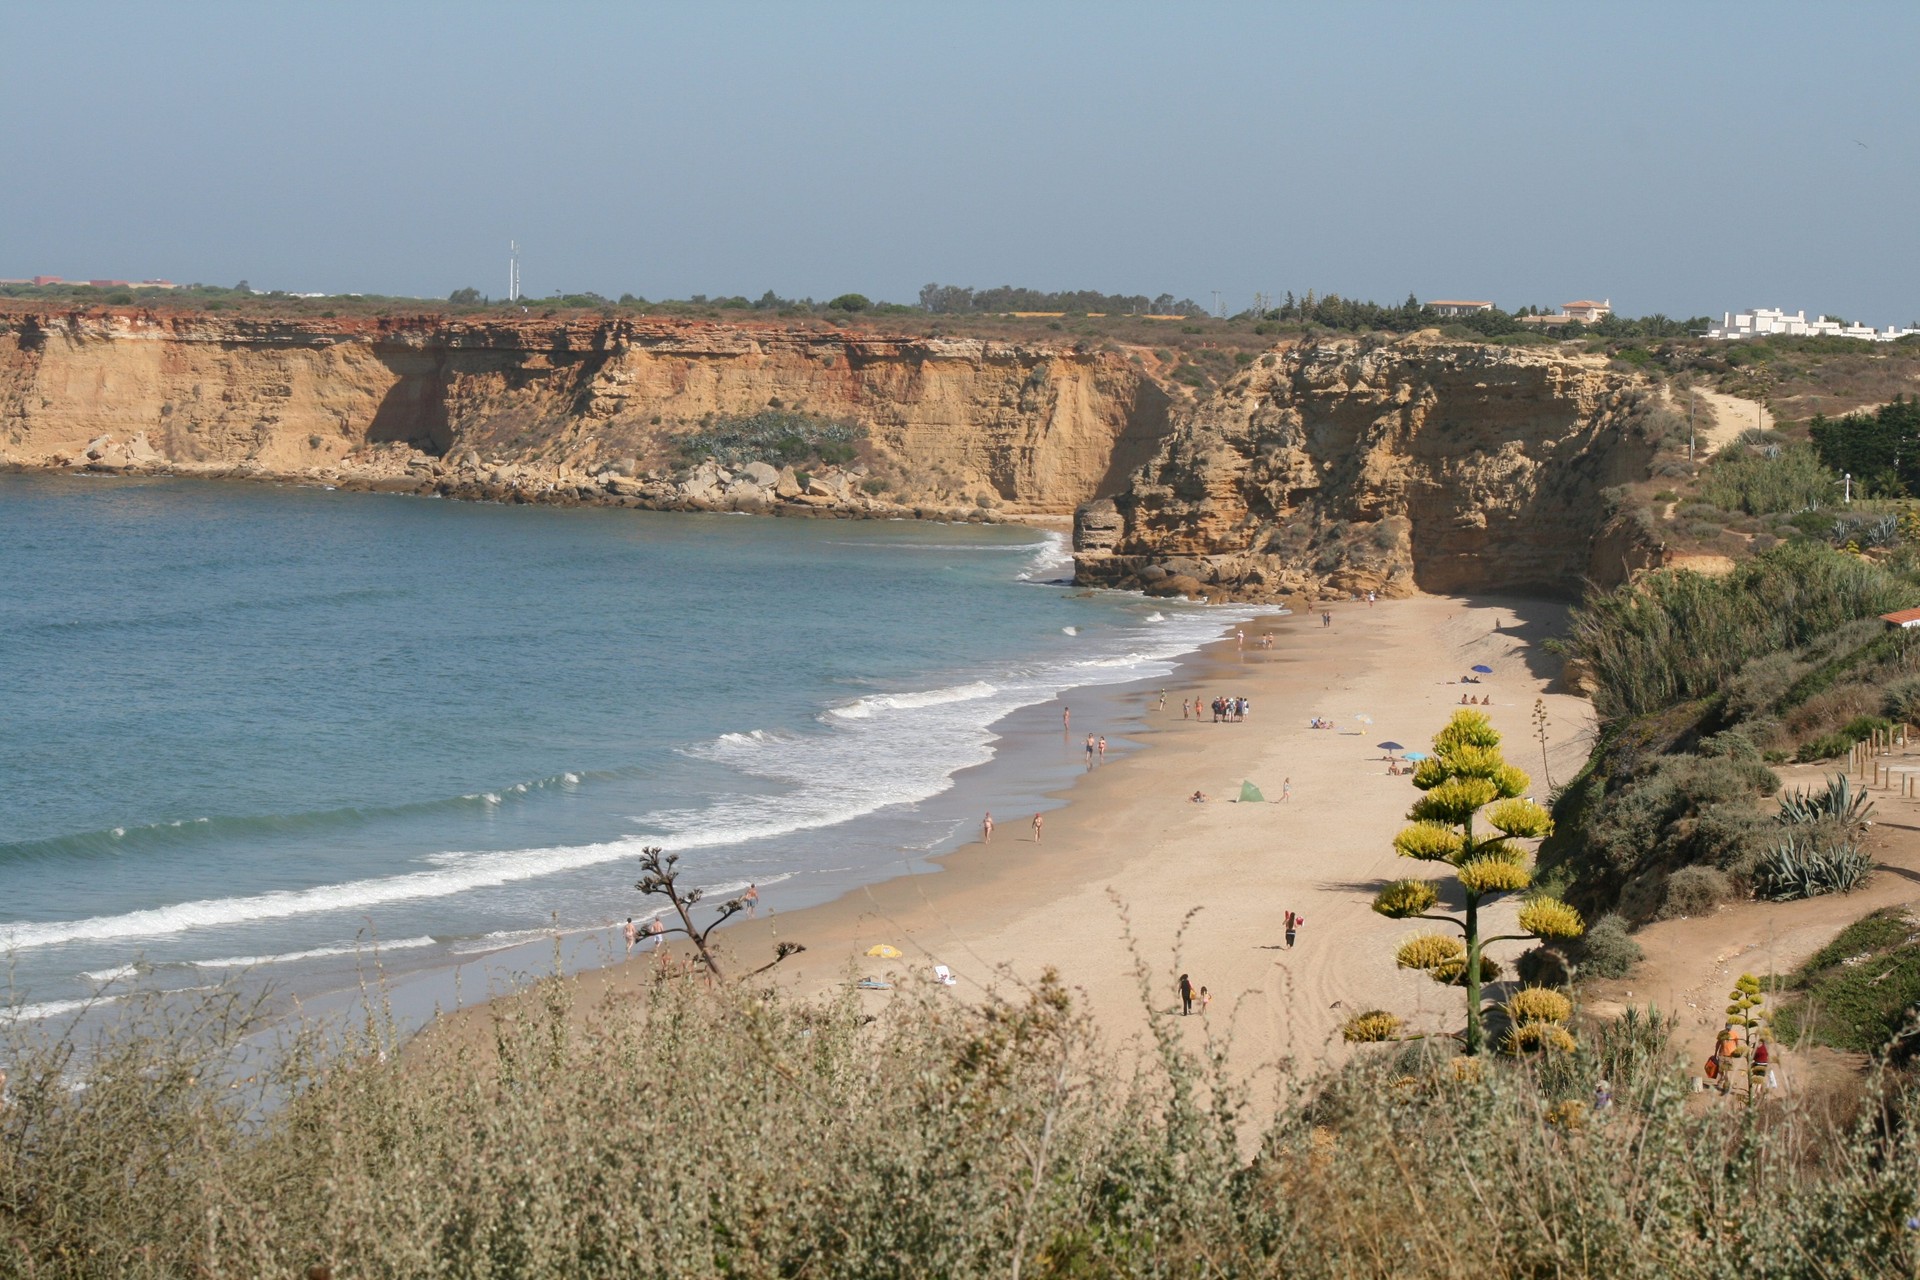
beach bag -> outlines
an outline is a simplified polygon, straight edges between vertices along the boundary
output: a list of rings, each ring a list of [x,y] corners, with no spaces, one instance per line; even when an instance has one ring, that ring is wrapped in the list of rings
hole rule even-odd
[[[1720,1073],[1719,1061],[1717,1056],[1710,1056],[1706,1061],[1703,1072],[1708,1080],[1717,1079]]]

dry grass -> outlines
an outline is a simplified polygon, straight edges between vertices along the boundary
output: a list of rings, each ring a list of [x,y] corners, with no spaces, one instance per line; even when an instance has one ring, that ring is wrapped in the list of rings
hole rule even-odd
[[[1589,1034],[1580,1057],[1535,1065],[1487,1061],[1473,1070],[1414,1046],[1311,1081],[1278,1069],[1289,1103],[1248,1148],[1246,1101],[1211,1055],[1188,1053],[1162,1017],[1138,1069],[1124,1073],[1061,986],[1048,982],[1015,1003],[957,1004],[941,989],[901,991],[876,1022],[849,995],[812,1004],[745,987],[714,991],[692,980],[670,982],[602,1019],[573,1017],[568,984],[552,980],[497,1006],[492,1047],[427,1044],[396,1063],[375,1028],[324,1064],[295,1044],[265,1077],[281,1103],[262,1117],[219,1071],[250,1019],[230,998],[174,1018],[144,1017],[96,1046],[83,1072],[70,1046],[13,1046],[14,1092],[0,1124],[0,1275],[57,1277],[244,1276],[527,1277],[1590,1276],[1908,1275],[1919,1163],[1911,1136],[1875,1106],[1852,1131],[1838,1132],[1787,1109],[1693,1115],[1659,1028],[1644,1021]],[[1596,1119],[1582,1104],[1603,1072],[1619,1101]]]

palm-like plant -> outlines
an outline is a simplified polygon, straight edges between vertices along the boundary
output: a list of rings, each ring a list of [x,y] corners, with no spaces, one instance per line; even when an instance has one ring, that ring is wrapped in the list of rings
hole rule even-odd
[[[1493,897],[1531,888],[1531,852],[1520,843],[1550,834],[1553,820],[1544,808],[1522,797],[1531,783],[1525,772],[1507,763],[1499,750],[1500,736],[1482,712],[1460,711],[1433,739],[1433,754],[1418,767],[1413,782],[1424,793],[1408,813],[1411,823],[1393,841],[1402,856],[1448,864],[1465,897],[1461,916],[1433,911],[1440,898],[1432,880],[1406,879],[1387,884],[1376,897],[1372,909],[1391,918],[1432,920],[1454,926],[1462,936],[1426,934],[1407,940],[1396,955],[1400,967],[1419,969],[1440,983],[1464,985],[1467,1001],[1466,1052],[1477,1055],[1485,1045],[1481,994],[1485,948],[1495,942],[1524,939],[1563,939],[1577,936],[1585,929],[1578,912],[1564,903],[1545,895],[1533,897],[1519,909],[1519,933],[1482,938],[1479,909]]]

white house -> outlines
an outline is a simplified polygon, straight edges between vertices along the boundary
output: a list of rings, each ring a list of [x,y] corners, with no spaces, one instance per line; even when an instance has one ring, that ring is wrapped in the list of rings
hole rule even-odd
[[[1441,316],[1452,318],[1480,312],[1487,312],[1493,310],[1495,305],[1492,301],[1474,300],[1429,300],[1425,305]]]
[[[1746,313],[1723,313],[1723,324],[1708,329],[1705,337],[1724,340],[1740,340],[1774,335],[1843,337],[1869,341],[1890,342],[1902,337],[1920,333],[1920,329],[1889,327],[1883,331],[1861,324],[1841,324],[1822,315],[1809,322],[1803,310],[1790,315],[1779,309],[1757,308]]]

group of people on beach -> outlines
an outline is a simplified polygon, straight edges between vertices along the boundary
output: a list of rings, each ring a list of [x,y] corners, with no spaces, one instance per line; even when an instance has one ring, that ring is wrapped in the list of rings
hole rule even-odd
[[[1213,723],[1244,721],[1250,714],[1251,700],[1243,696],[1220,696],[1211,700],[1210,706]],[[1192,700],[1183,699],[1182,708],[1183,719],[1197,719],[1203,702],[1197,694]]]
[[[1490,693],[1483,698],[1479,696],[1472,696],[1462,693],[1459,705],[1474,705],[1489,706],[1493,705]]]
[[[981,826],[982,844],[990,844],[996,827],[991,811],[986,811]],[[1031,824],[1033,840],[1037,844],[1041,841],[1044,822],[1042,813],[1035,812]]]
[[[1107,749],[1107,742],[1104,736],[1088,733],[1085,740],[1084,748],[1087,768],[1091,770],[1098,764],[1103,764]]]
[[[1190,1015],[1197,1003],[1202,1014],[1206,1013],[1211,1003],[1212,997],[1207,987],[1203,986],[1195,987],[1187,973],[1182,973],[1178,980],[1177,987],[1182,1006],[1181,1011],[1183,1016]]]

